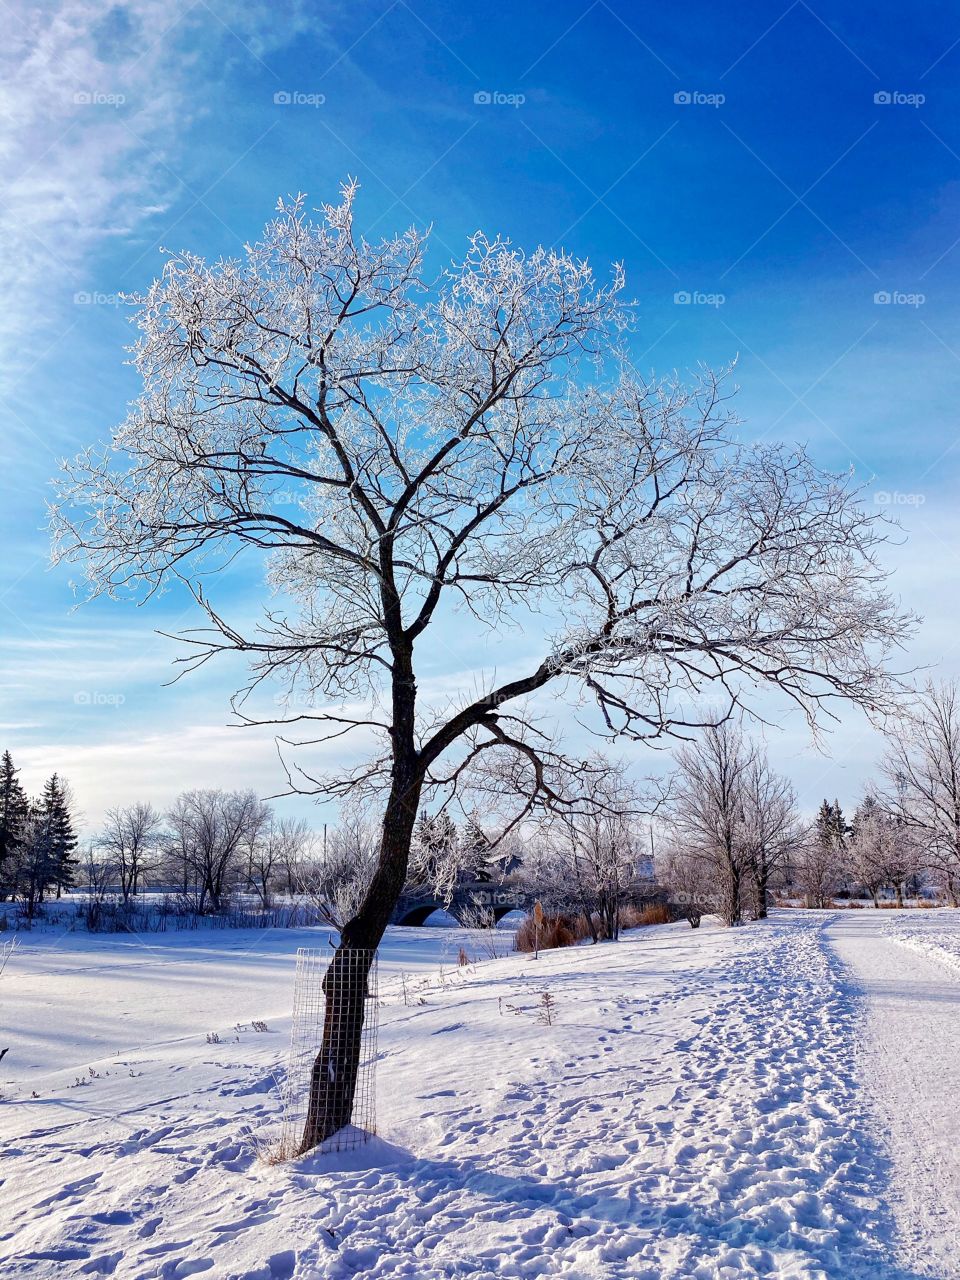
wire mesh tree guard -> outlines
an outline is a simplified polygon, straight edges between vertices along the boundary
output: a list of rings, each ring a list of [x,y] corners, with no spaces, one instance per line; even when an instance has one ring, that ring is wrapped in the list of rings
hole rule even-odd
[[[350,1150],[361,1145],[376,1131],[375,1086],[379,1000],[376,950],[340,948],[335,952],[300,947],[297,956],[291,1042],[284,1096],[281,1154],[288,1159],[315,1149],[322,1152]]]

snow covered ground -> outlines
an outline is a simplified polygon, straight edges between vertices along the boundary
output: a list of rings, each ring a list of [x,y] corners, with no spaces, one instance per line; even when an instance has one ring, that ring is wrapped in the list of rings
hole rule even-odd
[[[899,943],[897,927],[960,942],[956,913],[785,912],[738,931],[676,925],[634,931],[618,944],[455,965],[466,934],[456,929],[391,930],[383,949],[378,1103],[380,1138],[360,1152],[272,1166],[261,1157],[276,1134],[296,946],[321,942],[316,931],[172,934],[132,940],[39,934],[25,940],[0,982],[0,1045],[12,1046],[1,1068],[0,1266],[4,1276],[324,1278],[455,1277],[817,1278],[959,1276],[951,1236],[957,1226],[957,1170],[931,1142],[949,1089],[957,1096],[959,973]],[[920,1070],[933,1038],[941,1045],[937,1091]],[[537,1019],[544,990],[556,1001],[553,1026]],[[896,1004],[899,1021],[886,1041],[878,1028]],[[915,1159],[909,1138],[913,1125],[927,1155]]]
[[[956,1109],[960,1090],[960,922],[955,911],[882,912],[845,912],[829,930],[839,955],[865,998],[866,1016],[862,1030],[861,1066],[874,1125],[891,1160],[890,1196],[901,1257],[913,1259],[919,1274],[940,1277],[960,1277],[960,1118]]]

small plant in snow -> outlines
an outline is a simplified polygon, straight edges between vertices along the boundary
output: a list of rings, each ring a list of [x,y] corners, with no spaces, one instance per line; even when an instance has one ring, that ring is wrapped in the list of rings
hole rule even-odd
[[[537,1020],[541,1025],[552,1026],[556,1020],[557,1012],[557,1003],[555,999],[549,991],[545,989],[541,994],[537,1016]]]
[[[557,1018],[557,1001],[549,990],[543,989],[539,994],[537,1004],[531,1008],[510,1002],[498,996],[498,1012],[502,1017],[505,1012],[518,1016],[533,1016],[540,1025],[552,1026]]]

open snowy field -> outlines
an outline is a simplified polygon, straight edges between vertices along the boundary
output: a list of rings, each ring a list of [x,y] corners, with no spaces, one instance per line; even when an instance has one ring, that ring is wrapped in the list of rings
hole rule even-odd
[[[277,1132],[296,946],[323,942],[322,931],[176,933],[130,940],[41,933],[25,938],[0,982],[3,1044],[12,1046],[0,1069],[3,1164],[0,1197],[0,1264],[3,1276],[252,1277],[499,1277],[879,1277],[960,1276],[956,1099],[960,1082],[960,918],[947,912],[783,912],[766,923],[737,930],[679,925],[634,931],[618,944],[455,965],[458,949],[471,935],[456,929],[391,930],[383,948],[378,1110],[381,1138],[359,1153],[272,1166],[261,1158]],[[544,990],[556,1001],[553,1026],[535,1017]]]

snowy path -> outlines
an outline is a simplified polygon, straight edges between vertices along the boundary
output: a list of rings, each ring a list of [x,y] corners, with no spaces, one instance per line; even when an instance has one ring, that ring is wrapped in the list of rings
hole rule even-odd
[[[931,942],[943,929],[943,913],[914,913],[891,921],[886,912],[843,912],[827,931],[836,951],[867,1000],[867,1017],[863,1032],[861,1073],[871,1097],[877,1126],[884,1135],[893,1165],[889,1194],[898,1227],[898,1253],[921,1274],[942,1278],[960,1276],[960,1057],[960,978],[951,953]]]
[[[58,959],[28,944],[18,958],[19,976],[2,992],[5,1010],[25,1031],[17,1046],[37,1063],[0,1111],[4,1138],[0,1196],[0,1269],[12,1279],[113,1274],[120,1280],[169,1280],[196,1273],[218,1280],[418,1280],[559,1277],[570,1280],[910,1280],[932,1272],[900,1263],[887,1201],[889,1170],[862,1105],[856,1048],[863,1011],[835,952],[846,945],[827,916],[785,911],[768,923],[735,931],[679,925],[636,931],[619,944],[487,961],[470,970],[436,969],[411,1004],[389,983],[382,1012],[379,1112],[385,1139],[350,1169],[317,1158],[273,1168],[256,1159],[263,1135],[275,1121],[285,1024],[271,1022],[271,1036],[229,1035],[230,1021],[280,1009],[289,994],[290,941],[244,948],[174,946],[165,969],[121,964],[115,947],[88,941]],[[109,1057],[121,1029],[147,1031],[152,1008],[151,1042],[132,1056]],[[424,942],[397,931],[403,969],[426,962]],[[544,988],[556,999],[557,1023],[544,1027],[532,1015]],[[100,1064],[86,1087],[73,1087],[86,1052]],[[214,1006],[224,1040],[206,1043]],[[93,1029],[87,1000],[100,1002]]]

